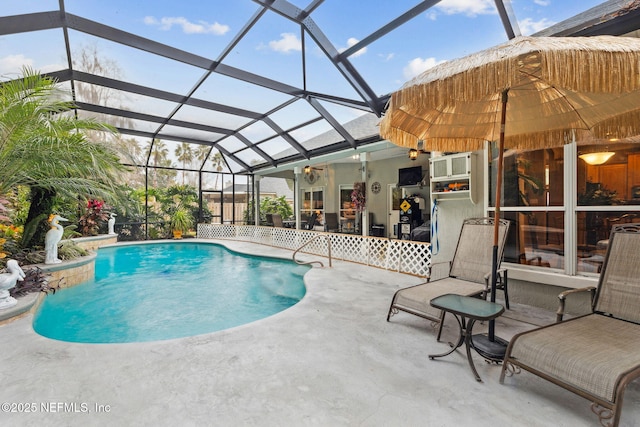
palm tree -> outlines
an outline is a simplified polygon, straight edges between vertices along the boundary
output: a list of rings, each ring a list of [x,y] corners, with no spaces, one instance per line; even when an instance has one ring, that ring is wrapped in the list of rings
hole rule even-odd
[[[200,168],[204,167],[204,163],[207,159],[212,148],[212,147],[205,145],[198,145],[195,151],[195,157],[200,163]]]
[[[220,172],[223,170],[224,160],[223,156],[222,155],[218,150],[211,159],[211,161],[216,171],[216,177],[214,185],[214,189],[217,189],[219,176],[220,176]]]
[[[175,150],[175,154],[177,158],[177,160],[182,162],[183,169],[182,174],[182,184],[185,185],[185,175],[186,163],[190,164],[194,159],[194,152],[190,143],[183,142],[178,145]]]
[[[153,139],[150,144],[151,151],[150,156],[155,166],[161,166],[165,165],[168,159],[168,154],[169,152],[166,146],[165,142],[159,139]],[[152,169],[153,173],[153,178],[152,182],[155,189],[158,185],[158,169]]]
[[[59,195],[76,198],[79,194],[108,199],[116,199],[120,194],[117,182],[118,175],[126,169],[118,161],[116,154],[106,146],[89,141],[83,132],[88,130],[114,132],[112,127],[90,120],[81,120],[64,113],[73,109],[73,103],[62,100],[70,97],[58,89],[55,81],[25,67],[21,78],[3,82],[0,86],[0,194],[4,194],[22,185],[31,189],[31,203],[23,236],[23,246],[28,247],[38,244],[48,228],[42,220],[51,213],[55,196]]]

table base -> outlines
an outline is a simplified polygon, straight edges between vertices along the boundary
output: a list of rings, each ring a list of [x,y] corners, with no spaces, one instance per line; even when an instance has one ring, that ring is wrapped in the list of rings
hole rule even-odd
[[[496,362],[498,363],[503,361],[506,351],[508,345],[508,341],[494,335],[494,341],[490,341],[488,334],[484,333],[482,334],[477,334],[472,336],[472,346],[481,356],[490,361]]]
[[[477,371],[474,364],[471,353],[471,349],[473,345],[471,342],[472,337],[471,332],[476,319],[467,319],[454,313],[454,316],[458,322],[460,329],[460,335],[457,343],[450,342],[449,345],[452,349],[447,352],[441,354],[431,355],[428,356],[430,360],[446,356],[452,353],[458,348],[465,344],[466,354],[469,365],[475,378],[479,382],[483,382]]]

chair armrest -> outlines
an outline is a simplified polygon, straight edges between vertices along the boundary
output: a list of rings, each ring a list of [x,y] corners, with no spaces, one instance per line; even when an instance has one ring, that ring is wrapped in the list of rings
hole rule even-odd
[[[497,286],[502,283],[506,283],[507,281],[507,269],[505,268],[500,268],[495,272],[497,273],[496,282]],[[488,291],[491,285],[490,281],[492,273],[490,272],[484,275],[484,277],[486,290]]]
[[[568,295],[580,292],[584,292],[589,291],[591,294],[591,300],[592,306],[595,297],[596,287],[591,286],[591,287],[572,289],[565,291],[561,292],[558,296],[559,302],[559,306],[557,312],[557,317],[556,322],[561,322],[563,319],[565,308],[565,302]]]
[[[505,268],[501,268],[497,270],[498,277],[504,273],[506,276],[507,272],[507,269]],[[484,279],[488,282],[491,277],[492,272],[490,272],[485,274]]]
[[[428,273],[429,278],[428,279],[429,281],[433,279],[435,280],[443,278],[448,276],[450,272],[451,268],[451,261],[442,261],[444,262],[432,263],[429,267],[429,275]],[[442,276],[434,274],[434,267],[436,271],[443,270],[444,270],[444,265],[446,265],[446,274],[442,275]]]

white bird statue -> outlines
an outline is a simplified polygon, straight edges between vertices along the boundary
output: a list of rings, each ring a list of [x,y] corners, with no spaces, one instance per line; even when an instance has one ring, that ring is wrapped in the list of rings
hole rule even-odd
[[[108,234],[116,234],[114,230],[115,222],[115,218],[117,215],[116,213],[112,212],[111,211],[108,221]]]
[[[55,214],[50,214],[49,221],[51,224],[51,229],[46,233],[45,240],[45,264],[55,264],[63,262],[58,257],[58,244],[62,237],[64,229],[59,223],[59,221],[68,221],[67,219]]]
[[[25,273],[18,264],[16,260],[11,259],[7,261],[6,269],[7,269],[9,273],[0,273],[0,310],[11,307],[17,304],[17,300],[10,296],[9,290],[15,286],[17,281],[23,281],[25,277]]]

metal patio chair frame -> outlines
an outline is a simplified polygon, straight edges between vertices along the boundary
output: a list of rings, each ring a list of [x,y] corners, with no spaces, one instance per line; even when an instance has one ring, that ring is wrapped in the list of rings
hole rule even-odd
[[[506,352],[499,383],[504,383],[505,374],[511,376],[523,369],[591,401],[591,409],[599,418],[603,426],[619,426],[624,392],[628,384],[640,376],[640,224],[625,224],[613,226],[597,287],[590,287],[565,291],[559,295],[558,322],[516,335],[512,338]],[[592,313],[562,321],[565,300],[568,295],[588,291],[592,292]]]
[[[485,298],[490,291],[490,287],[493,253],[494,218],[485,217],[465,219],[463,223],[453,259],[448,264],[448,273],[446,277],[434,280],[432,274],[437,264],[431,265],[429,275],[430,279],[425,283],[398,290],[393,296],[387,316],[387,322],[396,313],[403,311],[430,320],[434,328],[438,326],[437,341],[441,338],[444,316],[444,312],[431,306],[430,301],[434,298],[448,293]],[[506,220],[500,219],[499,229],[498,262],[501,261],[510,223]],[[507,270],[498,268],[500,282],[497,287],[507,292]]]

